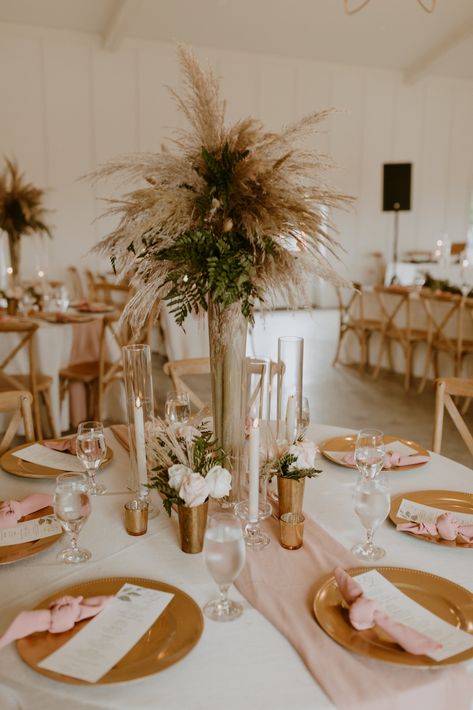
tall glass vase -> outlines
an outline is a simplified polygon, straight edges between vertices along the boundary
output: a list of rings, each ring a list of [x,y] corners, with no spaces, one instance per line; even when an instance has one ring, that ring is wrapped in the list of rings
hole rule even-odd
[[[210,359],[211,371],[212,401],[214,432],[218,443],[225,451],[227,456],[226,465],[232,474],[232,488],[227,500],[227,505],[234,505],[240,498],[241,460],[244,441],[244,388],[247,322],[241,311],[240,305],[236,303],[224,309],[210,300],[208,312]]]
[[[278,338],[277,416],[278,428],[278,439],[284,439],[292,442],[297,438],[299,427],[299,422],[302,417],[303,377],[303,362],[304,338],[296,336],[288,336]]]
[[[154,411],[152,378],[151,373],[151,351],[149,345],[138,344],[122,347],[126,391],[129,434],[131,476],[130,487],[135,493],[137,497],[147,501],[149,496],[145,438],[147,423],[151,421]]]
[[[14,234],[9,233],[8,236],[9,252],[10,256],[11,280],[12,283],[8,285],[18,286],[21,280],[20,273],[21,247],[21,240],[19,236]]]

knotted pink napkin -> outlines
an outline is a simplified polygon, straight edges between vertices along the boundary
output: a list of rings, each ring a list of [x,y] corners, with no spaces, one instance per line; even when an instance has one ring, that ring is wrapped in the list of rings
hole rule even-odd
[[[85,619],[93,617],[99,613],[109,602],[114,596],[103,596],[91,597],[86,599],[82,596],[75,597],[69,596],[64,596],[53,602],[48,609],[43,609],[21,612],[14,620],[0,639],[0,649],[15,639],[23,638],[35,632],[48,631],[52,633],[61,633],[73,628],[76,623]]]
[[[20,501],[5,501],[0,504],[0,528],[5,528],[14,527],[21,518],[33,512],[40,510],[53,504],[53,497],[48,494],[33,494]]]
[[[383,612],[378,609],[376,600],[366,597],[361,587],[356,579],[347,574],[343,568],[337,567],[333,572],[343,598],[349,606],[349,621],[356,630],[364,630],[372,628],[376,625],[384,631],[403,648],[410,653],[416,655],[422,655],[442,648],[441,644],[405,625],[397,622]]]
[[[76,442],[76,437],[75,436],[71,437],[58,439],[54,439],[43,442],[45,446],[51,449],[58,451],[67,452],[75,455],[77,451]]]
[[[469,543],[473,543],[473,525],[462,525],[457,522],[451,512],[446,512],[439,515],[435,523],[419,523],[411,522],[401,523],[397,525],[397,530],[402,531],[407,531],[417,535],[421,535],[438,536],[443,539],[450,541],[454,541],[458,538],[464,542]]]
[[[385,461],[384,459],[383,469],[390,469],[394,467],[400,467],[413,465],[430,461],[430,457],[423,455],[416,455],[404,456],[398,453],[387,451],[385,455]],[[355,457],[355,452],[353,450],[344,456],[344,462],[352,466],[356,466]]]

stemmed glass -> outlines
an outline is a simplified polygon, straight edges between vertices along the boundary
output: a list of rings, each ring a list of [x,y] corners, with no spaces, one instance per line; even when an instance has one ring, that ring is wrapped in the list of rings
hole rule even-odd
[[[385,456],[385,452],[384,435],[382,431],[375,429],[361,429],[358,434],[355,449],[355,463],[361,474],[366,477],[373,478],[377,476],[383,467]]]
[[[187,424],[191,416],[191,411],[190,400],[188,392],[174,393],[176,392],[169,392],[166,397],[165,410],[165,418],[168,423],[173,424]]]
[[[81,473],[65,473],[57,476],[54,498],[54,512],[62,527],[70,538],[70,545],[58,554],[57,559],[69,564],[85,562],[91,558],[90,551],[78,547],[77,540],[80,530],[90,514],[90,505],[88,481],[86,475]]]
[[[209,517],[204,540],[204,558],[209,571],[218,586],[220,597],[207,603],[204,607],[204,612],[207,617],[216,621],[225,621],[232,620],[240,616],[243,611],[242,605],[234,601],[228,599],[227,593],[231,584],[239,575],[244,565],[246,557],[246,550],[241,525],[238,519],[230,513],[217,513]]]
[[[390,495],[387,474],[382,473],[372,478],[361,475],[354,489],[354,509],[366,532],[366,542],[358,543],[352,547],[352,551],[359,559],[373,561],[382,558],[385,554],[385,550],[374,545],[373,538],[377,529],[386,518],[390,509]]]
[[[106,492],[105,486],[96,482],[95,476],[100,466],[105,459],[107,449],[104,435],[103,424],[97,421],[87,421],[79,424],[77,438],[77,456],[84,466],[89,478],[89,491],[91,495],[100,495]]]

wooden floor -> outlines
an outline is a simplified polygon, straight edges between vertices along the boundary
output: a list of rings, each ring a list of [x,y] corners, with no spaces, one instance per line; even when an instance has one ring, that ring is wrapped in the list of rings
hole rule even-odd
[[[305,341],[304,372],[304,394],[310,399],[311,421],[355,429],[372,426],[382,429],[385,433],[415,440],[424,446],[430,448],[432,439],[434,400],[433,386],[428,386],[420,396],[413,390],[407,394],[404,390],[401,377],[383,371],[375,382],[368,374],[362,377],[355,368],[339,365],[332,367],[338,329],[338,314],[334,309],[292,312],[280,311],[270,313],[263,319],[259,315],[252,335],[255,354],[277,358],[277,340],[279,335],[302,335]],[[473,468],[473,460],[456,431],[446,415],[442,454]],[[154,354],[154,372],[155,394],[158,411],[162,413],[166,393],[170,388],[170,382],[162,372],[163,359]],[[210,400],[209,379],[201,378],[195,382],[205,402]],[[473,431],[473,406],[465,419]]]

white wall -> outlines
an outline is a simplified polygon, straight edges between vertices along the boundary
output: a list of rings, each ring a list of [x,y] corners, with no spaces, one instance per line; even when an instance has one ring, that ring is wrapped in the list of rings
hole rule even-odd
[[[327,122],[327,132],[316,138],[316,145],[333,156],[338,166],[331,176],[334,186],[359,198],[353,213],[338,213],[333,216],[339,230],[351,276],[373,275],[369,252],[377,249],[389,255],[394,216],[381,212],[381,165],[388,161],[413,162],[413,211],[400,215],[400,249],[429,247],[446,231],[453,242],[465,240],[468,223],[468,202],[473,183],[473,82],[432,77],[410,88],[404,85],[399,73],[250,54],[198,49],[197,56],[209,59],[223,79],[230,120],[250,114],[260,117],[271,130],[311,111],[333,106],[340,111]],[[0,153],[16,156],[30,180],[49,188],[48,203],[53,210],[54,248],[50,248],[51,270],[59,274],[64,265],[85,263],[84,255],[107,230],[106,221],[94,221],[103,209],[98,198],[112,193],[103,184],[95,188],[77,179],[110,157],[134,151],[156,150],[172,128],[181,122],[163,85],[176,85],[179,77],[174,45],[127,40],[116,54],[101,50],[98,36],[9,25],[0,25]],[[32,263],[33,248],[25,259]]]

